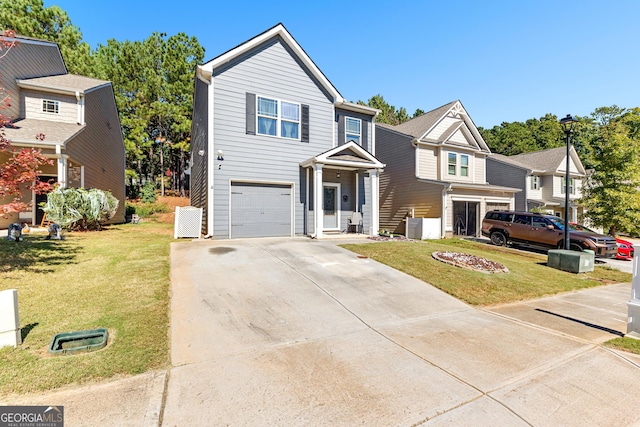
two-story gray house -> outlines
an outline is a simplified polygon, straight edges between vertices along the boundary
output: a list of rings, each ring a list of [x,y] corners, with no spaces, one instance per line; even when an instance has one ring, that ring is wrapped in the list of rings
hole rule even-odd
[[[521,190],[507,185],[492,185],[487,182],[486,161],[491,152],[460,101],[455,101],[396,126],[377,124],[377,157],[387,165],[380,181],[380,227],[400,234],[405,232],[407,218],[426,218],[435,220],[438,224],[434,235],[443,238],[455,235],[478,236],[482,219],[486,211],[494,209],[514,209],[514,194]]]
[[[81,188],[97,188],[111,192],[120,202],[117,212],[110,222],[124,222],[125,194],[125,148],[111,82],[81,76],[68,74],[58,46],[52,42],[17,36],[4,41],[15,43],[0,60],[0,77],[11,103],[1,112],[12,121],[2,129],[14,148],[36,148],[53,161],[54,165],[42,167],[41,179],[54,182],[61,186]],[[14,222],[40,224],[44,212],[36,206],[41,201],[46,200],[46,196],[25,191],[23,201],[27,203],[33,202],[34,207],[31,211],[9,214],[7,218],[0,217],[0,227],[4,228]],[[44,140],[36,139],[37,134],[44,134]],[[6,161],[6,157],[0,155],[0,162]]]
[[[272,28],[197,67],[192,128],[190,197],[192,206],[203,207],[203,233],[216,238],[234,238],[307,235],[319,238],[328,233],[338,233],[347,230],[354,211],[362,214],[362,225],[358,228],[371,235],[378,232],[378,203],[379,175],[384,166],[375,156],[376,149],[375,120],[378,110],[347,102],[281,23]]]
[[[515,205],[516,210],[529,211],[535,208],[564,218],[566,162],[566,147],[550,149],[510,156],[494,154],[487,159],[487,178],[490,183],[498,185],[510,185],[523,190],[516,194]],[[570,146],[569,185],[569,217],[572,222],[580,222],[584,211],[579,201],[582,196],[582,187],[586,172],[574,147]]]

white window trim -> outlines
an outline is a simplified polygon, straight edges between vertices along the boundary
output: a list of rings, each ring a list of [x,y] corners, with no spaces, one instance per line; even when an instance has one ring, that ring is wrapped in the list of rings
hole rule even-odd
[[[446,164],[447,172],[447,176],[453,176],[466,179],[471,178],[472,170],[472,161],[473,157],[469,154],[465,154],[452,152],[447,152],[447,160]],[[467,171],[467,175],[462,175],[462,171],[463,167],[462,162],[462,158],[463,156],[467,158],[467,166],[466,164]],[[455,173],[450,173],[449,166],[455,166]],[[455,156],[455,163],[450,163],[450,155]]]
[[[353,132],[348,132],[347,125],[347,120],[351,120],[359,122],[360,126],[360,132],[357,134],[358,138],[357,144],[362,145],[362,119],[357,118],[348,116],[345,116],[345,143],[350,141],[350,140],[347,135],[357,135]]]
[[[300,141],[302,132],[302,107],[301,103],[296,102],[263,95],[256,94],[256,104],[255,108],[256,124],[256,135],[265,136],[263,137],[280,138],[295,141]],[[264,116],[259,114],[259,102],[260,98],[276,101],[277,103],[278,112],[277,117]],[[261,133],[258,122],[259,117],[263,117],[276,120],[276,135],[272,135]],[[298,122],[291,120],[282,118],[282,103],[284,102],[289,104],[298,105]],[[281,123],[283,122],[298,123],[298,138],[292,138],[281,135]]]
[[[450,176],[457,176],[458,157],[457,153],[453,153],[449,152],[447,154],[447,175]],[[454,166],[454,170],[456,172],[452,174],[450,171],[450,166]],[[454,163],[450,163],[451,157],[451,155],[453,155]]]
[[[60,112],[60,102],[56,100],[48,99],[42,99],[42,112],[46,114],[59,114]],[[47,107],[48,103],[50,103],[54,106],[54,111],[50,111]]]
[[[540,176],[536,175],[531,175],[531,180],[530,189],[533,190],[540,190]]]
[[[465,154],[459,154],[460,161],[459,174],[460,177],[469,178],[470,176],[470,156]],[[462,174],[463,165],[462,162],[462,157],[466,157],[467,161],[466,170],[467,168],[467,174],[465,175]]]

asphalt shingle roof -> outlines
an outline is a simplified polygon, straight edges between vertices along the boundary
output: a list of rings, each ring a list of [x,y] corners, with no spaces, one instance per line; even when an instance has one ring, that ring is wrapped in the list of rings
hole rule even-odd
[[[427,131],[457,102],[457,100],[452,102],[410,120],[399,125],[391,127],[393,130],[413,136],[415,138],[419,138]]]
[[[47,120],[29,119],[23,119],[15,122],[10,126],[3,128],[7,139],[16,143],[51,144],[63,144],[72,137],[82,130],[85,127],[74,123],[55,122]],[[38,141],[35,135],[41,133],[45,135],[44,141]]]
[[[110,81],[101,80],[83,76],[67,74],[66,74],[52,76],[30,78],[19,80],[19,83],[23,83],[38,87],[44,90],[53,89],[84,92],[88,90],[110,84]]]
[[[525,165],[533,169],[547,172],[556,171],[566,156],[566,146],[529,153],[527,153],[511,156],[509,158]]]

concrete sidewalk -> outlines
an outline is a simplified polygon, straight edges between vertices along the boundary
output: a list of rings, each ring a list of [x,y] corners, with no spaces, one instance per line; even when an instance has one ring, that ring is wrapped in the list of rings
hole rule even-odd
[[[9,398],[0,404],[63,405],[68,426],[122,425],[127,426],[272,425],[425,425],[579,425],[620,426],[640,424],[637,401],[640,390],[640,357],[603,348],[599,344],[624,332],[630,284],[615,285],[486,309],[473,308],[412,277],[337,247],[343,241],[320,241],[305,239],[257,239],[230,241],[177,242],[171,245],[171,371],[155,372],[84,387],[63,389],[50,393]]]

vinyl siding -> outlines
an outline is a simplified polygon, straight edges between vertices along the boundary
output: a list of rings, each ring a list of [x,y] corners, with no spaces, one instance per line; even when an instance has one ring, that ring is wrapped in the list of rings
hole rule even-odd
[[[556,182],[556,178],[552,175],[543,175],[545,176],[540,176],[541,184],[542,198],[545,200],[550,200],[555,196],[556,188],[556,184],[558,193],[559,193],[560,182]]]
[[[35,119],[69,123],[77,123],[78,119],[78,105],[75,97],[51,93],[46,93],[29,90],[24,90],[20,93],[23,100],[21,111],[21,117]],[[59,112],[56,114],[43,112],[43,100],[59,101]]]
[[[194,106],[192,122],[191,143],[191,160],[190,164],[191,168],[190,185],[190,204],[193,206],[203,208],[203,233],[206,234],[208,217],[207,213],[208,209],[208,184],[207,179],[208,151],[208,100],[207,96],[208,84],[196,78],[195,83]],[[202,151],[203,155],[198,154]]]
[[[419,160],[418,165],[418,173],[419,177],[424,179],[435,180],[439,179],[438,148],[429,146],[419,145],[417,149],[418,151],[416,154]]]
[[[116,216],[109,222],[113,223],[124,222],[125,198],[125,152],[122,134],[112,86],[108,86],[89,92],[85,94],[85,117],[86,125],[83,131],[66,144],[66,153],[71,160],[84,166],[85,179],[84,184],[85,188],[96,188],[111,192],[119,201],[119,205]]]
[[[2,83],[6,91],[11,97],[11,105],[2,112],[6,117],[19,117],[21,110],[21,103],[19,97],[17,96],[20,92],[15,79],[21,79],[66,74],[67,71],[57,45],[50,42],[44,42],[18,39],[18,42],[1,61],[1,70]],[[12,78],[5,78],[10,75]]]
[[[473,165],[473,173],[472,175],[475,183],[482,184],[487,183],[486,174],[486,156],[477,154],[471,156],[470,163],[474,164]]]
[[[464,134],[461,129],[458,129],[448,140],[448,142],[456,143],[458,144],[469,145],[465,135]]]
[[[405,219],[413,209],[414,217],[440,218],[442,211],[442,185],[424,183],[417,180],[415,176],[415,149],[412,144],[412,137],[405,136],[381,127],[376,127],[376,156],[381,162],[386,164],[385,170],[380,176],[380,228],[396,233],[405,233]]]
[[[305,186],[303,169],[299,167],[299,163],[332,148],[334,135],[334,109],[331,101],[320,87],[300,65],[278,37],[254,49],[221,69],[214,70],[214,148],[224,152],[224,161],[216,161],[214,168],[214,235],[219,238],[229,238],[229,184],[231,180],[248,180],[258,182],[294,183],[294,234],[304,234],[304,223],[303,219],[305,199],[300,187]],[[266,97],[309,105],[309,143],[261,135],[247,135],[245,129],[245,105],[247,92]]]
[[[497,161],[489,157],[486,160],[486,167],[487,181],[489,184],[516,188],[523,190],[514,194],[515,200],[515,210],[527,211],[527,204],[526,200],[529,191],[529,198],[534,198],[528,189],[530,185],[530,178],[527,177],[527,171],[519,167],[514,166]]]
[[[453,125],[460,122],[460,119],[455,118],[451,117],[446,117],[440,121],[428,135],[429,139],[435,140],[439,140],[443,135],[443,133]],[[462,141],[466,144],[466,139]]]
[[[339,134],[339,121],[341,116],[346,117],[353,117],[361,120],[361,146],[370,153],[372,153],[371,145],[373,125],[371,116],[364,115],[349,111],[338,109],[336,109],[335,118],[335,129],[334,133],[336,145],[342,145],[346,143],[345,133]]]

